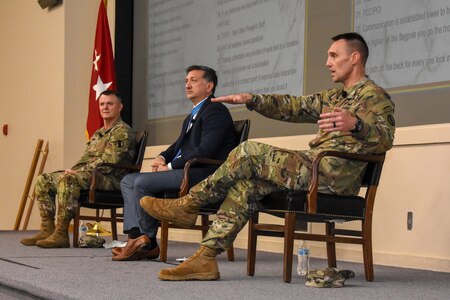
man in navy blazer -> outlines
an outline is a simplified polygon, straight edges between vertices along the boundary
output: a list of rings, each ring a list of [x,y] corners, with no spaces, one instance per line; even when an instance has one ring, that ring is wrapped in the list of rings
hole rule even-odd
[[[183,168],[188,160],[199,157],[224,160],[235,146],[236,138],[232,118],[228,110],[223,104],[210,102],[218,82],[216,73],[213,69],[203,66],[194,65],[187,68],[185,82],[185,91],[187,98],[191,100],[194,107],[191,113],[185,119],[178,139],[151,162],[152,172],[146,173],[135,173],[125,176],[121,182],[121,189],[124,200],[124,233],[128,234],[127,245],[123,248],[112,248],[113,260],[122,261],[126,260],[153,259],[158,257],[160,251],[156,239],[158,227],[158,221],[146,213],[139,205],[140,198],[147,196],[155,196],[167,191],[179,189],[183,176]],[[190,172],[190,186],[194,185],[214,172],[217,167],[210,166],[206,167],[193,168]]]

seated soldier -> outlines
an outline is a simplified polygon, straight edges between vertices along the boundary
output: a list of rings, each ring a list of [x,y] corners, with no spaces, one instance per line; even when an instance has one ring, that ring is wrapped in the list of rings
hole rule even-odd
[[[97,130],[88,142],[83,156],[72,168],[45,174],[38,176],[35,189],[35,193],[41,217],[41,230],[34,237],[22,239],[21,243],[27,246],[32,246],[36,245],[43,248],[61,248],[70,247],[68,228],[77,207],[80,190],[89,190],[93,169],[100,163],[122,163],[127,164],[132,163],[135,153],[135,140],[131,127],[121,120],[120,113],[123,107],[120,96],[115,92],[106,90],[98,98],[101,118],[103,119],[103,127]],[[104,190],[120,189],[120,181],[127,171],[105,167],[101,167],[97,176],[97,180],[100,188]],[[56,195],[58,200],[57,226],[55,227]]]

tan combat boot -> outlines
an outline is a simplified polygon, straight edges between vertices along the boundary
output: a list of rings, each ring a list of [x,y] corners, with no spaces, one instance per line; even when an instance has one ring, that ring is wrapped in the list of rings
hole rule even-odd
[[[164,269],[160,271],[158,278],[162,280],[174,281],[195,280],[216,280],[220,278],[220,275],[217,262],[215,258],[217,254],[216,250],[203,246],[201,246],[198,251],[191,256],[187,260],[176,267],[171,269]]]
[[[202,201],[194,197],[190,193],[185,196],[177,199],[162,199],[146,196],[140,199],[140,204],[143,209],[153,217],[159,220],[169,221],[178,226],[186,228],[192,227],[195,223],[197,218],[199,209],[203,205]]]
[[[23,245],[30,246],[35,246],[37,241],[46,239],[47,238],[52,235],[55,229],[54,220],[49,218],[42,218],[41,225],[41,230],[34,236],[29,238],[25,238],[20,241]]]
[[[71,219],[66,219],[58,218],[58,222],[55,230],[52,235],[45,239],[36,242],[36,245],[43,248],[66,248],[70,247],[69,237],[68,230],[69,224]]]

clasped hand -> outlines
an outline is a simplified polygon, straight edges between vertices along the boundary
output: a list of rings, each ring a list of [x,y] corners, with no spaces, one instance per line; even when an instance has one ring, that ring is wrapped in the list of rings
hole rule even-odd
[[[158,156],[150,163],[151,169],[152,167],[152,172],[163,171],[165,171],[169,169],[164,159],[160,156]]]

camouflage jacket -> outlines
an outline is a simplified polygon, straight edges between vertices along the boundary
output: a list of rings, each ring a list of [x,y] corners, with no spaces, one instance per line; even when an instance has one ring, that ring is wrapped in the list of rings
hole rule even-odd
[[[117,163],[128,164],[132,163],[135,156],[135,139],[131,128],[126,123],[119,119],[110,129],[106,130],[103,127],[96,131],[87,144],[86,150],[81,158],[72,168],[73,170],[90,172],[100,163]],[[128,173],[126,170],[120,169],[115,169],[108,167],[100,167],[100,173],[118,181],[119,182],[122,177]]]
[[[392,147],[395,132],[394,105],[387,93],[372,81],[364,78],[349,89],[340,88],[325,90],[311,95],[298,97],[287,95],[254,95],[252,103],[247,107],[269,118],[290,122],[316,123],[322,111],[329,110],[338,107],[349,110],[352,114],[359,117],[364,125],[363,130],[358,133],[345,132],[341,131],[323,132],[320,128],[315,138],[309,143],[310,149],[302,152],[301,158],[306,160],[303,165],[310,170],[311,162],[318,153],[327,150],[364,154],[369,153],[384,153]],[[354,195],[358,193],[364,169],[366,164],[337,158],[326,158],[321,161],[320,170],[320,190],[324,192],[349,195]],[[309,178],[304,179],[309,182]]]

